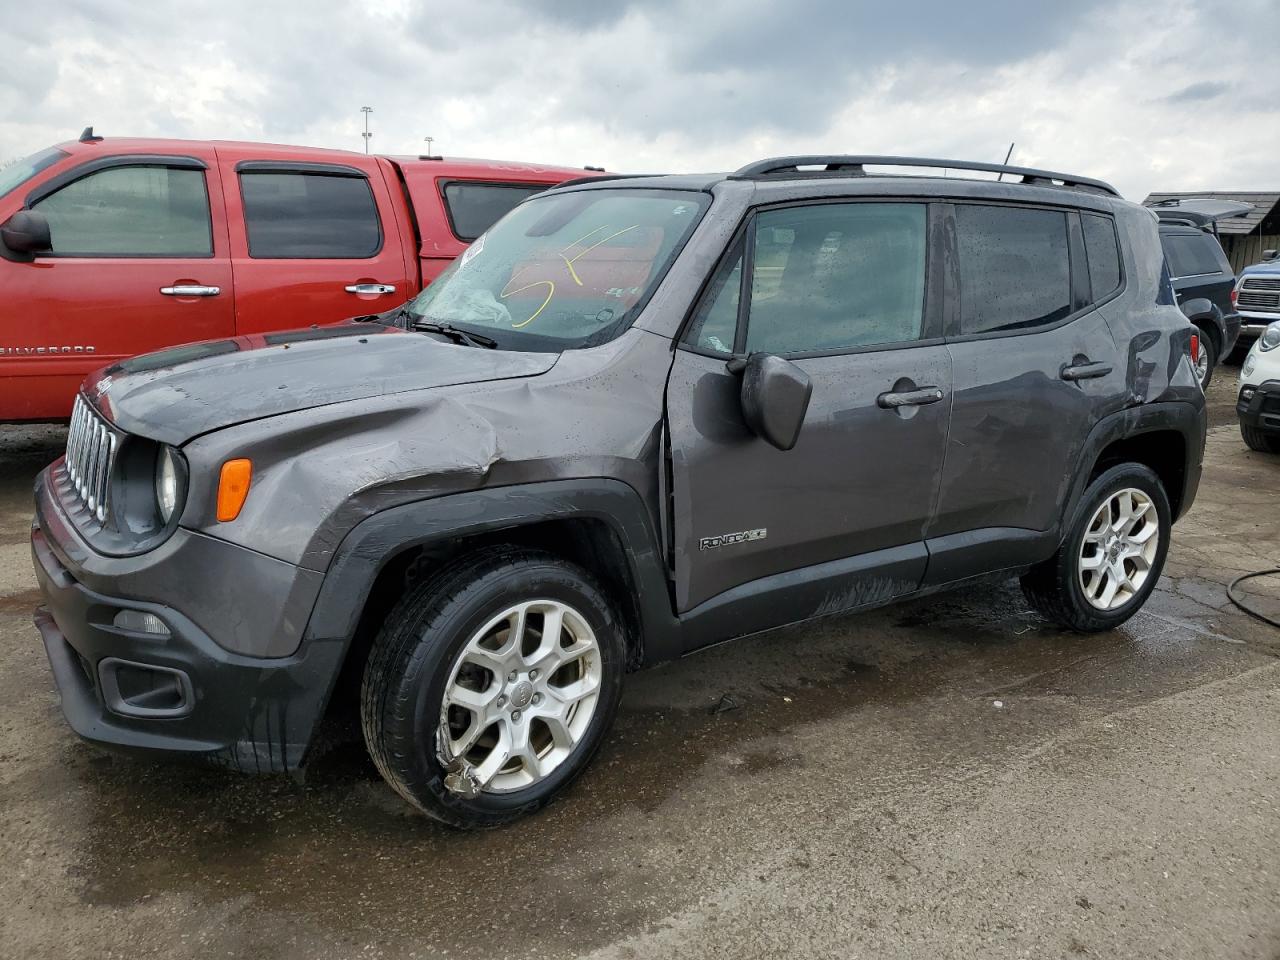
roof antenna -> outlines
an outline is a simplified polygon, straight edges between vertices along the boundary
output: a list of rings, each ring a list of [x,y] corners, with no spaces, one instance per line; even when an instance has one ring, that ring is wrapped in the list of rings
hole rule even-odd
[[[104,138],[101,136],[96,136],[93,131],[93,126],[89,125],[83,130],[79,138],[79,142],[84,143],[93,143],[102,141]]]
[[[1002,165],[1007,166],[1011,157],[1015,144],[1013,141],[1010,145]],[[1003,170],[998,177],[998,181],[1002,182],[1003,174]]]

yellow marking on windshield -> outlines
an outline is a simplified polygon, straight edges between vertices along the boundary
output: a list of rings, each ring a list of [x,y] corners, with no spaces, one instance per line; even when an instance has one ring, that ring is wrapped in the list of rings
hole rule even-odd
[[[544,301],[539,307],[529,318],[522,322],[513,324],[513,328],[519,329],[528,325],[547,307],[555,292],[555,286],[554,282],[547,280],[533,282],[510,292],[500,293],[500,299],[505,299],[538,286],[546,286],[550,288]]]
[[[599,227],[565,247],[560,254],[566,265],[572,278],[578,286],[584,286],[572,265],[585,254],[617,237],[637,228],[640,224],[635,224],[614,233],[578,252],[572,259],[565,257],[564,252],[604,229],[604,226]]]

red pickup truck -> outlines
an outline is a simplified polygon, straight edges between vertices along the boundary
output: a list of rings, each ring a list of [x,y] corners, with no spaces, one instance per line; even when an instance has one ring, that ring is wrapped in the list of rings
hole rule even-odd
[[[410,299],[483,231],[522,199],[553,184],[585,175],[583,171],[512,162],[376,156],[341,151],[250,143],[100,138],[86,130],[79,141],[59,145],[0,170],[0,422],[66,419],[85,374],[118,359],[181,343],[340,321],[348,316],[381,312]]]

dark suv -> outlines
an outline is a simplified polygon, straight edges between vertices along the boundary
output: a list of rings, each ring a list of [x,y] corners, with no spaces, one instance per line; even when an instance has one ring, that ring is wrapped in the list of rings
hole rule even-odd
[[[1160,221],[1159,232],[1177,302],[1198,331],[1198,344],[1193,357],[1202,388],[1208,388],[1218,361],[1231,355],[1241,330],[1241,319],[1234,302],[1235,275],[1213,227],[1218,220],[1242,215],[1253,210],[1252,205],[1231,201],[1192,198],[1165,200],[1152,206]]]
[[[1189,508],[1200,480],[1205,402],[1189,355],[1193,330],[1172,300],[1154,215],[1096,180],[1029,169],[904,158],[802,157],[757,162],[730,175],[623,178],[572,183],[527,200],[492,228],[405,309],[336,326],[197,344],[118,363],[87,382],[78,400],[65,457],[39,475],[31,546],[46,605],[36,615],[71,727],[97,743],[204,757],[247,771],[291,770],[306,760],[320,723],[357,710],[372,758],[395,790],[424,811],[455,826],[495,825],[542,806],[582,770],[607,733],[626,673],[737,636],[941,590],[986,576],[1020,576],[1029,600],[1050,619],[1076,631],[1108,630],[1132,616],[1157,584],[1175,520]],[[906,169],[997,172],[1012,180],[901,175]]]

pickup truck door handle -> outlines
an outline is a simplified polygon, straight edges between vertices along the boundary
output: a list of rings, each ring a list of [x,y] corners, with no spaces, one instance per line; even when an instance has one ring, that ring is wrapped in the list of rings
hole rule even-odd
[[[1064,365],[1059,373],[1062,380],[1069,381],[1077,381],[1104,377],[1111,373],[1114,367],[1110,364],[1103,362],[1083,362]]]
[[[361,295],[373,295],[392,294],[396,292],[396,286],[382,283],[359,283],[345,286],[345,291],[352,294]]]
[[[877,398],[877,405],[884,409],[896,409],[905,407],[918,406],[940,402],[943,398],[943,393],[941,389],[935,386],[928,386],[906,391],[881,393]]]
[[[178,285],[162,287],[159,292],[163,295],[181,297],[212,297],[220,294],[220,287],[204,285]]]

